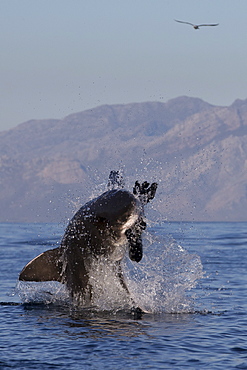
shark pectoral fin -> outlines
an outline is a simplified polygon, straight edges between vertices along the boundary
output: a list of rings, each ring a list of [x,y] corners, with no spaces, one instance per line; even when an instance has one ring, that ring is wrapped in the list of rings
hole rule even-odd
[[[63,248],[59,247],[54,249],[46,251],[38,256],[32,260],[24,267],[19,276],[19,280],[24,281],[34,281],[38,282],[45,281],[56,281],[61,282],[62,278],[61,276],[63,263],[62,263],[61,258],[63,254]]]

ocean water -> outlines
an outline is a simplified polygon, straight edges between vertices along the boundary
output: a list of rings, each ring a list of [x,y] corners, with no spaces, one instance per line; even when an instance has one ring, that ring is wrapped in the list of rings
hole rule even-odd
[[[67,292],[60,284],[50,283],[18,284],[18,275],[25,264],[43,251],[58,246],[64,230],[60,224],[0,224],[0,231],[0,333],[0,368],[31,369],[184,369],[247,369],[247,223],[163,223],[149,228],[144,238],[144,257],[140,264],[130,262],[126,257],[122,264],[126,281],[133,300],[148,313],[137,315],[125,308],[124,297],[119,296],[108,272],[101,269],[101,275],[105,274],[106,291],[98,295],[93,309],[75,309],[68,304]],[[102,277],[95,275],[96,280]]]

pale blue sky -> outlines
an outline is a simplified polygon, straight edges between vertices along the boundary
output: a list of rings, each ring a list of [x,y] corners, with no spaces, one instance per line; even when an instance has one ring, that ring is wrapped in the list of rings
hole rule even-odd
[[[11,128],[26,120],[48,118],[61,118],[69,114],[105,104],[153,101],[165,101],[183,95],[198,97],[214,105],[230,105],[236,98],[247,99],[247,0],[241,0],[0,0],[0,42],[1,48],[0,69],[1,73],[0,94],[0,130]],[[205,27],[195,31],[191,26],[175,23],[174,18],[195,23],[220,23],[219,27]]]

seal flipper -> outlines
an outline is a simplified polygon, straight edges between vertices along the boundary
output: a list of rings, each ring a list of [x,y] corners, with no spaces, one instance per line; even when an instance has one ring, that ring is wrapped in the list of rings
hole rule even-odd
[[[129,245],[129,256],[132,261],[139,262],[141,261],[143,255],[142,240],[141,235],[136,234],[135,232],[130,229],[129,229],[125,232]]]
[[[19,280],[24,281],[33,281],[37,282],[46,281],[55,281],[62,282],[62,267],[63,269],[62,257],[64,252],[64,248],[59,247],[54,249],[46,251],[38,256],[32,260],[24,267],[19,276]]]
[[[155,197],[155,195],[157,188],[158,184],[156,183],[152,183],[151,185],[146,181],[141,184],[137,181],[136,181],[134,186],[133,189],[133,194],[137,196],[143,205],[145,205],[151,200]]]
[[[144,218],[140,218],[139,220],[132,229],[127,229],[125,233],[126,236],[129,244],[129,255],[130,259],[134,261],[139,262],[141,261],[143,255],[142,240],[142,231],[146,229],[146,222],[142,219]]]

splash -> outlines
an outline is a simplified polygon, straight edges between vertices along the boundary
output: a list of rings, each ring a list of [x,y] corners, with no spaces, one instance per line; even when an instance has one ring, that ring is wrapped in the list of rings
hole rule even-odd
[[[18,281],[16,288],[16,292],[20,298],[23,303],[31,303],[54,304],[69,304],[69,294],[67,290],[65,285],[55,281],[41,282],[30,282]]]
[[[89,282],[92,287],[92,308],[97,311],[108,311],[129,310],[134,306],[141,308],[144,312],[153,313],[186,313],[194,311],[194,299],[191,294],[199,279],[203,278],[203,267],[200,258],[197,254],[190,253],[177,243],[174,239],[145,232],[143,235],[144,255],[142,261],[138,263],[133,262],[126,256],[121,263],[125,281],[130,294],[128,294],[119,279],[115,263],[104,258],[94,261],[90,274]],[[26,303],[29,302],[51,304],[69,304],[69,295],[65,286],[57,282],[45,282],[39,283],[23,282],[19,282],[17,287],[18,293],[22,301]]]
[[[132,262],[126,258],[124,261],[124,265],[125,276],[129,290],[133,299],[136,303],[143,311],[153,313],[180,313],[193,312],[194,308],[194,300],[189,293],[197,284],[197,281],[203,277],[203,267],[199,256],[193,253],[187,251],[174,240],[170,238],[161,236],[156,236],[146,233],[143,239],[144,245],[144,256],[142,261],[138,264]]]
[[[118,274],[117,265],[113,262],[108,259],[104,258],[99,259],[94,261],[90,275],[89,282],[92,287],[92,302],[93,306],[102,311],[110,311],[127,310],[132,308],[134,304],[133,301],[127,291],[121,283]]]

